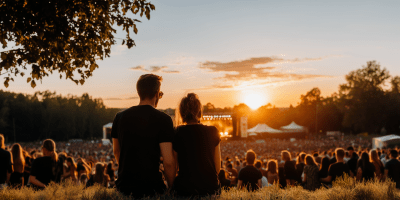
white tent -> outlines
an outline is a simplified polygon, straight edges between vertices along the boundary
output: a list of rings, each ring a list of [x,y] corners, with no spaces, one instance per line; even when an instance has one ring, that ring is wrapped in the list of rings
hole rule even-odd
[[[372,139],[372,145],[373,149],[387,147],[387,145],[395,144],[399,145],[400,143],[400,136],[396,135],[385,135],[387,136],[377,137]]]
[[[107,139],[106,134],[106,129],[108,128],[112,128],[113,122],[112,124],[111,122],[103,126],[103,139]]]
[[[248,133],[282,133],[282,131],[274,129],[265,124],[257,124],[256,126],[252,128],[247,130]]]
[[[305,128],[303,126],[297,125],[293,120],[293,122],[286,126],[281,127],[281,129],[287,132],[301,132],[305,131]]]

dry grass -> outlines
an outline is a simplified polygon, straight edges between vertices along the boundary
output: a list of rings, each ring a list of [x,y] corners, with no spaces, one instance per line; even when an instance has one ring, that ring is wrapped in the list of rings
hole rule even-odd
[[[242,199],[290,200],[294,199],[313,200],[340,200],[344,199],[355,200],[368,200],[373,199],[392,200],[396,199],[400,200],[400,191],[396,189],[394,182],[387,182],[381,183],[377,181],[373,181],[364,183],[359,183],[350,178],[345,177],[336,181],[331,189],[322,188],[312,192],[305,190],[300,187],[293,187],[282,189],[276,185],[264,188],[256,192],[241,191],[234,188],[230,190],[223,190],[219,197],[210,197],[201,199],[217,199],[219,200]],[[131,198],[122,195],[113,189],[106,189],[99,186],[95,186],[85,189],[81,186],[73,185],[67,182],[62,184],[53,184],[41,191],[35,191],[31,188],[17,189],[10,189],[0,190],[0,200],[14,199],[53,200],[75,199],[88,200],[96,199],[109,200],[127,200]],[[153,198],[143,198],[150,200],[158,200],[181,199],[174,196],[161,195]]]

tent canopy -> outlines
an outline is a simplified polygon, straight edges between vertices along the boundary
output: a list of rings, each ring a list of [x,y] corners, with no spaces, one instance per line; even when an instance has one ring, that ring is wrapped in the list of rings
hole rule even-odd
[[[282,133],[282,131],[274,129],[265,124],[257,124],[256,126],[252,128],[247,130],[248,133]]]
[[[288,131],[303,131],[304,129],[304,127],[299,125],[298,125],[293,121],[293,122],[286,126],[282,126],[281,129]]]
[[[392,143],[400,143],[400,136],[396,135],[385,135],[387,136],[377,137],[372,139],[372,141],[373,149],[380,148],[381,148]]]

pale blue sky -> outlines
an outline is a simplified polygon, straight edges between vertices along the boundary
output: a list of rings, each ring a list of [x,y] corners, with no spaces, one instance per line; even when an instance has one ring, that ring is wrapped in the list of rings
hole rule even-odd
[[[211,102],[220,107],[232,106],[242,101],[247,90],[262,94],[265,104],[269,102],[280,107],[286,107],[291,104],[296,105],[300,96],[314,87],[319,87],[325,96],[338,90],[338,85],[345,82],[344,75],[365,65],[367,61],[376,60],[393,75],[400,75],[400,64],[398,60],[400,53],[400,1],[229,1],[151,1],[157,8],[151,14],[151,20],[141,19],[142,23],[138,24],[139,34],[133,36],[137,46],[129,50],[119,45],[114,46],[111,57],[99,62],[100,68],[95,71],[93,76],[82,86],[77,86],[69,80],[59,80],[57,75],[46,79],[33,90],[24,79],[19,78],[9,86],[8,91],[30,93],[40,90],[49,90],[64,94],[80,95],[86,91],[94,97],[109,98],[124,98],[136,96],[135,84],[138,77],[147,72],[136,70],[128,70],[133,67],[142,66],[147,69],[153,66],[167,66],[169,70],[177,70],[181,73],[156,73],[164,77],[162,89],[165,94],[164,98],[160,103],[160,108],[176,107],[180,98],[186,93],[192,91],[198,93],[203,103]],[[227,74],[236,73],[218,70],[200,69],[200,63],[211,62],[225,63],[262,57],[274,58],[279,60],[272,63],[265,63],[254,67],[276,67],[272,72],[280,77],[271,79],[267,76],[251,80],[216,79]],[[137,104],[138,100],[105,100],[106,105],[112,107],[126,107]],[[232,85],[237,86],[233,88],[215,88],[215,86]],[[120,32],[115,36],[122,39],[125,35]],[[293,78],[304,74],[304,78]],[[303,62],[295,62],[296,58]],[[313,58],[313,62],[305,58]],[[287,74],[295,74],[288,78]],[[253,72],[252,77],[258,75]],[[321,75],[317,77],[309,75]]]

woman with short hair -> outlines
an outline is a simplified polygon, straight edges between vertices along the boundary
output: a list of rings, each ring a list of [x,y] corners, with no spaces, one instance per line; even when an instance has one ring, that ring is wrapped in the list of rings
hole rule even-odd
[[[24,185],[24,175],[25,159],[23,154],[23,150],[20,144],[16,143],[11,147],[11,151],[13,163],[14,170],[10,177],[10,181],[9,181],[11,186],[14,187],[22,188]]]
[[[174,155],[177,159],[178,163],[179,171],[174,183],[174,189],[179,196],[205,196],[219,194],[220,188],[218,181],[218,174],[221,168],[220,137],[219,132],[215,126],[207,126],[200,123],[200,120],[202,116],[202,106],[198,97],[195,93],[190,93],[182,99],[176,113],[177,125],[176,132],[173,143]]]

